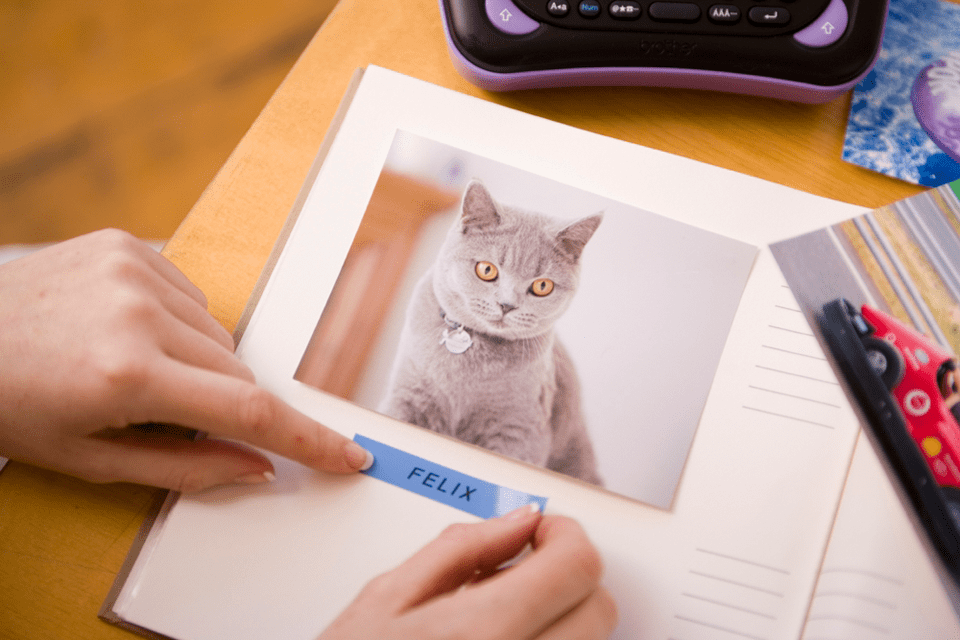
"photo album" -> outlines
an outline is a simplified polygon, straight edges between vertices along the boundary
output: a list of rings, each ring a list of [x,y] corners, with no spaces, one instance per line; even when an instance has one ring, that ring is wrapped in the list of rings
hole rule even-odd
[[[956,355],[960,350],[960,203],[955,190],[960,184],[955,182],[881,208],[857,218],[772,245],[772,249],[804,313],[825,348],[886,467],[898,491],[921,530],[945,580],[945,588],[957,599],[960,570],[960,401]]]
[[[171,494],[142,531],[100,615],[150,637],[197,640],[255,637],[309,640],[317,636],[372,578],[397,565],[451,524],[500,515],[526,503],[579,520],[604,557],[604,583],[617,600],[621,620],[614,637],[626,640],[864,638],[878,629],[897,637],[945,637],[960,630],[935,560],[879,459],[815,330],[805,299],[790,290],[770,245],[855,218],[863,210],[740,174],[566,126],[378,68],[357,71],[237,329],[238,354],[264,386],[294,407],[362,444],[376,456],[371,469],[349,477],[322,474],[271,453],[277,479],[265,485],[221,487],[194,495]],[[859,304],[859,289],[842,289],[835,295]],[[803,247],[797,253],[816,260],[823,254]],[[960,324],[960,312],[940,310]]]

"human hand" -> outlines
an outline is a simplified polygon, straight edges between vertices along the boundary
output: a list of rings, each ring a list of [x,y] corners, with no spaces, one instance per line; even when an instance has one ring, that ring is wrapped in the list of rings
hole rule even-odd
[[[316,423],[256,385],[251,371],[235,357],[232,336],[206,312],[206,298],[173,264],[127,233],[109,230],[74,238],[0,267],[0,455],[99,482],[128,481],[191,492],[219,484],[264,482],[272,478],[273,466],[265,456],[238,443],[212,439],[197,441],[167,435],[162,428],[136,428],[145,424],[171,424],[257,445],[326,472],[349,473],[365,465],[368,454],[349,439]]]
[[[609,637],[616,624],[616,606],[610,594],[599,583],[602,571],[601,559],[580,526],[571,519],[558,516],[542,516],[537,512],[523,507],[503,517],[474,524],[454,524],[399,567],[372,580],[317,640],[434,640],[442,638],[523,640],[598,639]],[[508,569],[496,569],[523,550],[529,541],[534,550]]]

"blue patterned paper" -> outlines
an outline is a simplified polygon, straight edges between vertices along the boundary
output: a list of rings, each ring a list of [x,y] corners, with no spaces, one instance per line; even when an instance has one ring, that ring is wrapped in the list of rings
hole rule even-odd
[[[916,77],[923,69],[952,51],[960,51],[960,5],[938,0],[890,0],[888,17],[880,56],[873,70],[855,89],[847,128],[843,160],[913,183],[934,187],[960,178],[960,165],[946,155],[921,128],[914,113],[910,98],[911,88]]]

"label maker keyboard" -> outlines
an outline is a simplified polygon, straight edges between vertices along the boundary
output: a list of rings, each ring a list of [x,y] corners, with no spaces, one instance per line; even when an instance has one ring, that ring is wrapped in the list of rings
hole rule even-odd
[[[825,102],[852,88],[871,68],[879,52],[887,7],[886,0],[458,0],[439,0],[451,56],[460,73],[478,86],[495,91],[531,88],[585,85],[638,85],[698,88],[751,94],[803,102]]]

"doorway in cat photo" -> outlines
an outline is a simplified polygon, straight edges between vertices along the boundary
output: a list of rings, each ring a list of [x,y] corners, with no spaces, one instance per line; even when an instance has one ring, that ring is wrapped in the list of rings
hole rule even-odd
[[[751,246],[486,157],[405,132],[398,131],[349,253],[295,375],[296,380],[398,419],[656,506],[670,508],[726,338],[755,255]]]

